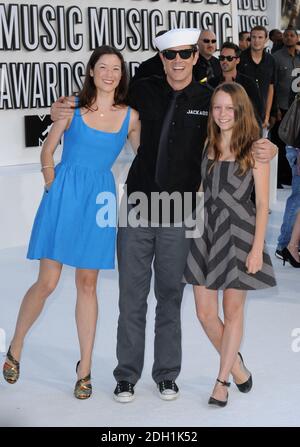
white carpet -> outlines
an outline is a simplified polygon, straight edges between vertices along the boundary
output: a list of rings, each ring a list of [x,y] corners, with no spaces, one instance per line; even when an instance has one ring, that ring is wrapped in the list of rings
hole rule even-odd
[[[152,290],[149,299],[146,352],[143,376],[136,386],[136,400],[130,404],[120,404],[113,401],[112,394],[115,384],[112,372],[116,364],[115,356],[118,301],[117,271],[101,273],[99,283],[100,312],[92,373],[93,381],[93,397],[83,402],[75,399],[72,394],[76,378],[75,367],[79,353],[74,315],[75,301],[74,270],[65,266],[59,286],[47,302],[44,312],[27,337],[21,364],[21,377],[17,384],[9,385],[0,377],[0,426],[48,426],[142,427],[165,426],[169,427],[236,426],[299,426],[300,372],[300,351],[300,341],[292,336],[292,331],[300,326],[300,271],[283,265],[274,256],[275,245],[281,223],[284,203],[289,191],[279,190],[279,199],[270,217],[267,239],[275,268],[278,284],[276,289],[249,293],[246,309],[245,331],[242,351],[246,365],[252,371],[254,384],[252,391],[244,396],[233,384],[229,390],[229,403],[225,409],[208,408],[207,402],[218,370],[218,357],[204,334],[196,318],[191,287],[186,287],[182,309],[183,343],[183,358],[182,371],[177,381],[182,395],[177,401],[167,402],[160,400],[151,377],[151,369],[153,357],[153,330],[155,301]],[[6,333],[6,349],[12,335],[21,299],[27,288],[35,281],[38,264],[25,260],[26,246],[0,250],[1,292],[0,326]],[[291,346],[294,340],[294,352]]]

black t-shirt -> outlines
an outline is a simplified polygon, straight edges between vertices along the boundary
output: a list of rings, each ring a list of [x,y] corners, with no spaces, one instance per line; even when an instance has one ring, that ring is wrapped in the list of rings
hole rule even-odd
[[[193,73],[195,80],[199,82],[204,79],[207,78],[208,83],[210,79],[215,78],[222,76],[222,72],[219,60],[215,57],[213,56],[208,60],[201,55],[199,53],[199,58],[193,69]]]
[[[159,53],[156,54],[156,55],[146,60],[140,64],[136,71],[134,76],[131,81],[131,83],[133,83],[139,79],[151,76],[156,75],[164,77],[164,71],[162,62],[160,58]]]
[[[239,65],[237,66],[238,72],[246,75],[253,79],[257,84],[259,88],[261,100],[262,100],[264,113],[265,113],[268,91],[270,84],[275,84],[275,76],[276,72],[275,67],[275,61],[273,57],[268,53],[264,50],[262,58],[259,64],[255,63],[252,58],[251,53],[251,49],[249,48],[242,52]]]

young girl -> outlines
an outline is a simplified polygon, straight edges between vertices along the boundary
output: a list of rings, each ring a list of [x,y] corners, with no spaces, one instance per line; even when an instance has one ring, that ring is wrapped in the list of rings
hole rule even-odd
[[[7,382],[13,384],[18,380],[20,371],[20,358],[25,336],[42,311],[47,298],[55,289],[59,280],[63,263],[77,268],[75,277],[77,292],[76,319],[80,348],[81,358],[76,367],[77,377],[74,393],[76,398],[85,399],[91,396],[92,390],[90,373],[98,310],[96,290],[99,269],[114,269],[116,227],[112,226],[99,225],[96,217],[100,207],[97,203],[97,198],[100,192],[115,194],[115,185],[111,167],[122,149],[128,135],[133,148],[138,148],[140,127],[138,113],[124,105],[127,92],[127,78],[125,64],[121,53],[109,46],[103,46],[96,49],[91,56],[87,66],[84,84],[78,99],[74,114],[69,118],[56,121],[50,131],[41,153],[41,168],[45,181],[45,191],[34,222],[27,257],[40,260],[40,266],[38,278],[25,295],[21,306],[15,331],[3,369],[3,375]],[[64,146],[61,162],[54,168],[53,154],[64,133]]]
[[[268,217],[268,209],[269,163],[254,162],[251,151],[251,144],[259,138],[259,128],[249,99],[243,87],[235,83],[224,83],[217,87],[212,98],[208,126],[208,138],[202,164],[202,183],[204,192],[205,210],[204,232],[201,237],[193,240],[188,258],[184,276],[184,282],[193,284],[197,315],[209,339],[220,354],[220,366],[215,386],[208,403],[222,407],[227,404],[228,395],[227,388],[230,384],[228,381],[230,372],[240,392],[249,392],[252,386],[252,376],[245,366],[241,355],[238,351],[241,343],[243,328],[243,311],[247,290],[260,289],[276,285],[270,258],[264,247],[264,240]],[[218,290],[223,290],[224,324],[218,315]],[[250,198],[254,182],[256,193],[256,210]]]

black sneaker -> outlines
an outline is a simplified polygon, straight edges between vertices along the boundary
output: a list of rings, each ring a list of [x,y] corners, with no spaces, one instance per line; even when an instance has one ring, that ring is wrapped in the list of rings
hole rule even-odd
[[[158,386],[159,395],[161,399],[166,400],[172,400],[176,399],[179,395],[179,389],[174,380],[164,380],[160,382],[159,382],[157,386]]]
[[[275,254],[275,256],[279,259],[283,260],[283,257],[282,250],[276,249]]]
[[[119,381],[114,391],[114,399],[119,402],[123,403],[127,403],[131,402],[135,399],[134,392],[134,386],[133,384],[128,382],[129,381]]]

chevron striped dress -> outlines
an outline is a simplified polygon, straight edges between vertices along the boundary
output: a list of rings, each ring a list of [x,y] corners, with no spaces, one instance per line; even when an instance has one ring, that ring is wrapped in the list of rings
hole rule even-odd
[[[202,175],[205,207],[204,214],[204,231],[201,237],[193,239],[188,257],[183,279],[183,282],[195,285],[202,285],[211,290],[226,289],[253,290],[271,287],[276,285],[271,259],[265,247],[263,254],[263,268],[255,274],[247,274],[245,265],[247,256],[252,248],[255,231],[255,207],[250,198],[254,183],[252,168],[244,174],[239,176],[239,167],[237,161],[217,161],[209,173],[209,168],[213,162],[206,154],[203,159],[202,166]]]

